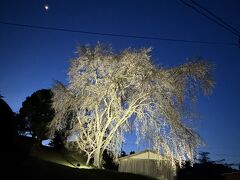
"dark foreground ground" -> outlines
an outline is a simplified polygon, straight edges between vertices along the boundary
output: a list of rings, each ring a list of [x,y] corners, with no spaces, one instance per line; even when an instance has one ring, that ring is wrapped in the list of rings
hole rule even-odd
[[[0,179],[2,180],[6,179],[29,180],[49,180],[47,179],[56,180],[87,180],[91,179],[98,180],[135,180],[133,179],[142,180],[153,180],[152,178],[128,173],[120,173],[116,171],[103,170],[99,169],[80,169],[76,166],[76,162],[80,164],[80,168],[84,166],[81,156],[72,156],[72,153],[66,153],[53,151],[52,149],[46,148],[33,148],[33,143],[31,139],[24,137],[18,137],[15,142],[14,146],[10,148],[0,148]]]
[[[9,175],[14,177],[14,179],[33,180],[43,180],[48,179],[57,180],[61,179],[72,180],[78,179],[76,180],[87,180],[91,179],[102,180],[135,180],[133,179],[142,180],[152,180],[154,179],[148,177],[126,173],[120,173],[116,171],[103,170],[95,169],[85,169],[73,168],[46,161],[31,157],[27,159],[19,165],[14,169],[9,169],[10,170]]]

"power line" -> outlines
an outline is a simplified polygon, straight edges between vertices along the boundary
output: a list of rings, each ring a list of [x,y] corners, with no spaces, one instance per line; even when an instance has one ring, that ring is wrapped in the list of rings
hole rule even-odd
[[[174,42],[191,43],[200,44],[217,45],[236,46],[238,45],[236,43],[224,42],[219,42],[203,41],[187,40],[181,39],[163,38],[147,36],[128,35],[124,34],[106,33],[96,32],[90,31],[78,30],[62,28],[51,27],[45,26],[33,25],[16,23],[1,21],[0,20],[0,24],[25,28],[37,29],[44,30],[58,31],[67,32],[78,33],[92,35],[108,36],[115,37],[128,38],[143,39],[150,40],[167,41]]]
[[[195,1],[193,0],[190,1],[198,7],[202,9],[211,15],[223,24],[228,27],[234,31],[238,34],[238,37],[240,35],[240,31],[239,31],[231,25],[229,24],[221,18],[209,10],[205,8],[201,5]]]
[[[186,6],[187,6],[194,10],[198,13],[204,16],[208,19],[222,27],[226,30],[239,37],[240,35],[239,31],[237,30],[233,27],[221,19],[220,17],[216,16],[216,15],[205,8],[199,5],[199,4],[192,0],[191,0],[192,4],[193,2],[196,6],[198,6],[196,7],[188,3],[183,0],[178,0],[182,3]],[[211,17],[202,11],[200,10],[201,9],[203,9],[204,10],[213,17]],[[201,8],[199,9],[197,8],[198,7]]]

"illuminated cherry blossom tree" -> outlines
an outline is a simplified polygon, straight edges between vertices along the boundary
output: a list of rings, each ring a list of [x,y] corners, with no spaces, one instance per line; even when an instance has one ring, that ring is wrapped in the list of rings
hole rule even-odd
[[[82,46],[78,48],[78,56],[71,61],[68,73],[69,77],[69,84],[66,86],[59,82],[55,84],[52,90],[54,94],[53,105],[56,113],[55,117],[49,126],[50,132],[66,129],[70,134],[74,134],[76,143],[79,149],[88,155],[87,164],[92,157],[96,167],[101,167],[102,153],[106,149],[112,152],[116,157],[120,154],[125,132],[133,131],[137,133],[137,145],[147,141],[151,142],[151,148],[168,157],[174,162],[176,159],[180,165],[186,159],[193,159],[195,148],[199,146],[201,142],[200,137],[186,122],[188,118],[185,113],[196,99],[196,95],[201,91],[206,95],[210,92],[214,84],[211,76],[212,66],[206,61],[200,59],[196,59],[176,67],[166,68],[158,67],[153,63],[150,55],[151,49],[134,49],[130,48],[115,54],[111,48],[99,43],[95,46]]]

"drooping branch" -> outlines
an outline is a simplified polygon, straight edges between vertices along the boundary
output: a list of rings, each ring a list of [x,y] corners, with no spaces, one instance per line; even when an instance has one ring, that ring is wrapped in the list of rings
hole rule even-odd
[[[210,92],[214,84],[211,75],[212,66],[206,61],[195,60],[179,66],[171,68],[156,67],[152,62],[150,55],[151,49],[127,49],[117,54],[112,52],[112,48],[98,44],[94,47],[90,46],[83,46],[78,49],[79,56],[71,61],[69,72],[69,84],[65,86],[58,82],[53,88],[54,95],[53,102],[53,106],[56,112],[56,116],[49,126],[51,131],[64,129],[70,133],[67,134],[77,136],[78,147],[87,154],[92,157],[94,153],[95,166],[101,166],[101,153],[106,149],[111,150],[117,157],[121,150],[121,145],[124,140],[124,133],[133,130],[136,132],[138,144],[143,141],[150,140],[152,148],[169,157],[173,160],[177,159],[180,164],[186,158],[193,158],[194,149],[200,144],[200,137],[188,125],[182,122],[186,119],[185,113],[191,104],[187,103],[190,99],[193,103],[201,90],[206,94]],[[132,126],[129,126],[129,119],[134,122]]]

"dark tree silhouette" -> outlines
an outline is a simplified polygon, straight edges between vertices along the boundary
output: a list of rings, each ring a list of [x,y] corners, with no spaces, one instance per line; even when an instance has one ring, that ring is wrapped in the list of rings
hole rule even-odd
[[[1,176],[5,178],[5,176],[4,172],[11,180],[8,173],[9,171],[9,167],[14,168],[25,158],[27,154],[27,150],[23,148],[23,145],[18,143],[17,131],[16,130],[15,115],[7,103],[3,100],[3,96],[0,95],[0,126],[1,146],[0,150],[1,168]]]
[[[135,154],[135,151],[132,151],[128,154],[132,155],[130,154]]]
[[[55,151],[59,151],[63,149],[64,149],[64,138],[66,137],[64,133],[65,132],[57,132],[56,130],[54,137],[49,144]]]
[[[127,156],[126,152],[122,150],[121,153],[120,157],[124,157]]]
[[[52,101],[51,99],[53,94],[52,94],[51,90],[47,89],[42,89],[35,92],[23,102],[22,107],[19,112],[19,118],[21,122],[22,129],[29,130],[32,135],[33,138],[37,138],[37,141],[40,146],[42,140],[48,138],[46,137],[47,131],[47,126],[49,122],[53,119],[54,115],[54,111],[51,106]]]
[[[192,179],[196,180],[200,180],[204,179],[205,180],[220,179],[223,177],[219,176],[224,173],[236,172],[234,171],[237,171],[233,169],[227,164],[225,164],[219,163],[223,161],[222,160],[218,161],[212,161],[209,156],[211,154],[208,152],[201,152],[199,153],[200,157],[198,160],[199,163],[196,163],[192,165],[194,166],[190,166],[190,162],[185,163],[185,164],[178,172],[178,180],[192,180]]]
[[[112,153],[106,150],[103,152],[103,166],[105,169],[116,170],[118,169],[118,165],[114,162],[114,157]]]
[[[210,161],[209,153],[210,154],[209,152],[200,152],[199,154],[200,158],[198,160],[200,164],[210,163],[214,163],[214,161]]]
[[[16,135],[16,130],[14,122],[14,114],[13,112],[7,103],[2,99],[4,97],[0,95],[0,129],[1,143],[2,147],[0,149],[1,152],[8,152],[13,150],[13,145],[14,139]]]

